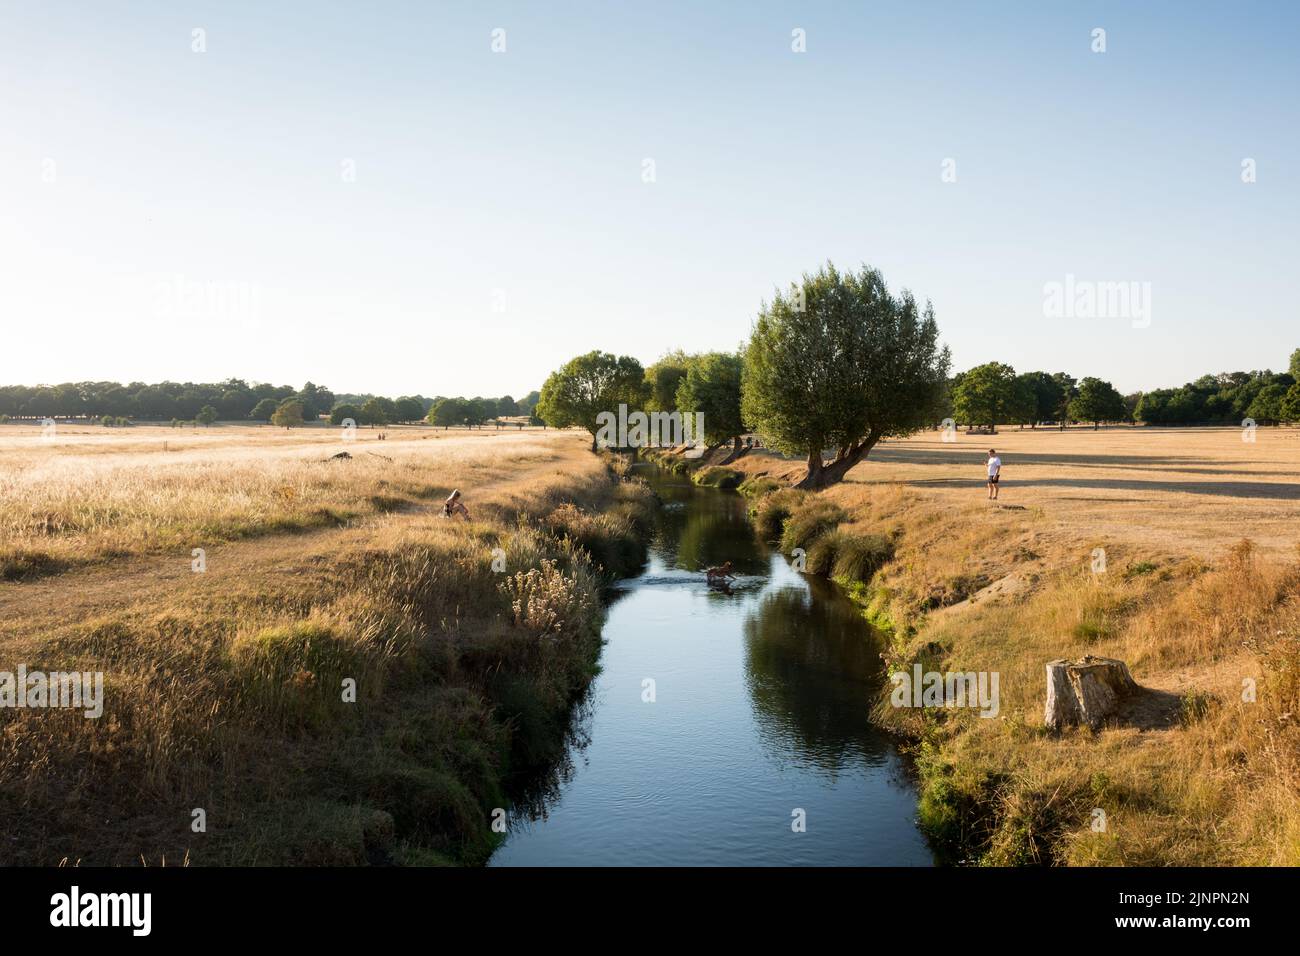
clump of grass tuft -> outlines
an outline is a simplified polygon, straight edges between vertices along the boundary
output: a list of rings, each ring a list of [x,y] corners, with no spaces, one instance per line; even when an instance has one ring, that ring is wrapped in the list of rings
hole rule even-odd
[[[894,557],[894,543],[890,538],[879,534],[868,534],[840,533],[841,539],[836,548],[836,558],[831,576],[842,584],[854,582],[869,582],[878,570]]]
[[[0,549],[0,579],[7,581],[19,581],[59,573],[66,569],[67,563],[46,552],[27,549],[8,549]]]
[[[1148,561],[1143,561],[1131,564],[1125,569],[1124,574],[1127,577],[1137,577],[1150,574],[1157,570],[1157,565]]]
[[[833,530],[848,517],[846,512],[836,504],[822,498],[813,498],[792,513],[785,521],[780,541],[781,550],[788,553],[797,548],[808,550],[817,538]]]
[[[813,539],[807,551],[805,570],[810,574],[832,578],[843,587],[850,588],[856,583],[867,584],[884,564],[892,558],[894,551],[893,543],[889,538],[878,534],[865,535],[841,528],[822,533]]]
[[[764,541],[776,541],[780,539],[784,529],[785,522],[803,502],[807,496],[806,492],[793,489],[783,489],[758,500],[757,504],[751,509],[756,529]]]
[[[758,499],[781,490],[785,487],[782,483],[766,476],[753,476],[742,482],[737,489],[742,495],[752,499]]]
[[[692,481],[696,484],[707,487],[716,487],[722,489],[735,489],[739,487],[744,477],[742,473],[736,470],[719,466],[711,466],[696,471],[692,476]]]
[[[391,650],[380,644],[369,646],[351,636],[344,636],[337,625],[316,618],[261,629],[238,636],[229,651],[243,690],[242,705],[255,707],[268,718],[290,724],[320,723],[346,715],[341,689],[345,680],[356,681],[357,695],[378,693],[383,669]]]

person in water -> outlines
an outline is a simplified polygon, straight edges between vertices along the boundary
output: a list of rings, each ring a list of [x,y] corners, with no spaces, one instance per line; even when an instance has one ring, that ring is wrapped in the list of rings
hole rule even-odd
[[[706,576],[708,584],[726,586],[729,579],[735,579],[736,576],[731,572],[732,565],[729,560],[720,566],[707,569]]]
[[[443,505],[443,513],[445,517],[450,518],[454,517],[458,514],[463,516],[466,520],[470,520],[470,516],[467,509],[461,501],[461,492],[457,489],[452,492]]]

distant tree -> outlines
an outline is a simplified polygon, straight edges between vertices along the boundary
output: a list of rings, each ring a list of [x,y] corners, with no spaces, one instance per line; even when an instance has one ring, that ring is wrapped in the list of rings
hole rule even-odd
[[[1126,412],[1124,398],[1110,383],[1094,377],[1086,377],[1080,382],[1077,395],[1070,404],[1070,414],[1078,422],[1092,421],[1096,430],[1102,421],[1123,421]]]
[[[1027,424],[1032,427],[1036,425],[1037,420],[1037,398],[1034,388],[1034,383],[1023,376],[1016,376],[1012,383],[1010,404],[1007,409],[1007,421],[1012,424],[1016,424],[1022,427]]]
[[[1052,375],[1052,379],[1056,386],[1056,393],[1059,397],[1050,417],[1056,420],[1061,428],[1065,428],[1070,416],[1069,407],[1077,392],[1077,386],[1076,379],[1066,373],[1059,372]]]
[[[646,370],[646,380],[649,390],[645,405],[648,411],[672,412],[679,409],[676,403],[679,390],[688,373],[688,367],[691,360],[681,349],[666,354]]]
[[[1022,373],[1018,378],[1033,394],[1033,411],[1027,422],[1034,428],[1039,422],[1058,420],[1062,408],[1066,400],[1066,386],[1061,377],[1042,371]],[[1070,387],[1074,381],[1070,378]]]
[[[364,403],[360,409],[361,417],[359,424],[367,424],[373,426],[387,424],[395,420],[396,412],[395,403],[389,399],[377,396],[371,398]]]
[[[303,416],[305,420],[314,421],[330,411],[335,402],[334,393],[325,388],[308,381],[295,397],[303,405]]]
[[[1138,419],[1137,411],[1141,403],[1144,393],[1139,391],[1125,395],[1124,400],[1125,413],[1124,420],[1134,424]]]
[[[531,414],[540,399],[540,392],[534,389],[517,402],[521,414]]]
[[[715,352],[694,357],[689,363],[687,373],[681,381],[671,407],[686,415],[702,412],[704,424],[704,441],[710,446],[715,447],[727,441],[733,441],[732,458],[741,452],[741,435],[746,431],[741,412],[743,360],[738,354]]]
[[[423,420],[426,410],[422,400],[415,397],[408,396],[399,398],[394,402],[394,422],[413,422]]]
[[[552,426],[563,428],[577,424],[592,434],[592,450],[596,451],[597,417],[602,411],[617,414],[619,404],[625,404],[630,408],[640,408],[647,395],[644,369],[636,358],[595,351],[574,358],[549,376],[542,389],[536,411],[539,417]]]
[[[446,398],[438,401],[434,404],[428,414],[427,419],[431,424],[441,426],[445,429],[453,425],[460,425],[465,423],[467,412],[465,400],[460,398]]]
[[[331,410],[329,418],[331,425],[340,426],[349,418],[355,426],[361,424],[362,416],[360,408],[355,405],[347,403],[336,404]]]
[[[1013,420],[1016,412],[1023,412],[1026,405],[1027,387],[1018,387],[1016,373],[1009,364],[990,362],[968,370],[958,380],[953,391],[953,412],[956,419],[961,423],[984,425],[995,431],[997,426]]]
[[[266,398],[259,401],[253,408],[248,417],[255,420],[270,422],[281,401],[270,398]]]
[[[1295,382],[1300,382],[1300,347],[1291,353],[1289,364],[1289,374]]]
[[[205,426],[209,426],[218,420],[218,412],[216,408],[210,405],[204,405],[195,417],[195,421]]]
[[[1300,381],[1289,388],[1283,400],[1280,411],[1282,420],[1290,422],[1300,421]],[[1292,358],[1294,364],[1295,356]]]
[[[272,417],[272,422],[275,426],[289,428],[299,426],[304,423],[302,402],[291,399],[283,402],[276,410]]]
[[[759,315],[744,355],[741,414],[779,451],[807,456],[808,470],[799,487],[816,489],[840,480],[883,438],[908,434],[941,418],[950,361],[948,350],[939,345],[937,327],[930,304],[921,309],[909,292],[891,296],[879,271],[863,267],[859,272],[842,274],[830,263],[814,275],[804,275],[801,286],[777,294]],[[823,452],[833,449],[833,459],[827,464]]]
[[[496,418],[513,417],[519,414],[520,410],[518,404],[511,396],[507,395],[502,397],[498,401],[496,411]]]
[[[1283,410],[1288,391],[1285,387],[1279,384],[1270,384],[1260,389],[1247,409],[1244,417],[1249,418],[1258,423],[1267,423],[1271,424],[1283,420],[1284,416]]]
[[[495,416],[496,412],[496,404],[493,400],[476,397],[465,402],[465,421],[472,427],[481,425]]]

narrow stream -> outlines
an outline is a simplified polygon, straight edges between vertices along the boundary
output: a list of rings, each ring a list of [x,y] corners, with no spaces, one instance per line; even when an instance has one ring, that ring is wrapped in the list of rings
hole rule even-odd
[[[576,715],[567,761],[515,811],[507,838],[490,865],[933,865],[933,856],[914,822],[916,797],[891,740],[868,720],[870,702],[882,679],[879,641],[855,607],[831,585],[798,573],[757,539],[740,495],[704,488],[650,466],[637,467],[665,503],[644,573],[619,585],[609,609],[600,673]],[[740,576],[729,593],[708,589],[700,569],[730,560]],[[794,830],[801,809],[805,832]]]

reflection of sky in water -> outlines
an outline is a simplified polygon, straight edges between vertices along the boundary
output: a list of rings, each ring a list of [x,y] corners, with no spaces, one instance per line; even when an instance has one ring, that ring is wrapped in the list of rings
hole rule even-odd
[[[661,510],[660,527],[645,574],[616,590],[609,612],[601,669],[576,730],[570,761],[543,799],[545,819],[518,821],[492,863],[650,865],[693,864],[930,864],[931,857],[914,824],[915,800],[888,739],[867,721],[872,694],[879,677],[879,648],[856,609],[820,582],[803,578],[756,541],[741,498],[668,476],[654,485],[664,502],[688,502],[688,508]],[[731,594],[708,589],[698,569],[731,560],[741,578]],[[807,811],[807,833],[791,832],[791,811]],[[642,680],[655,680],[656,703],[642,702]]]

